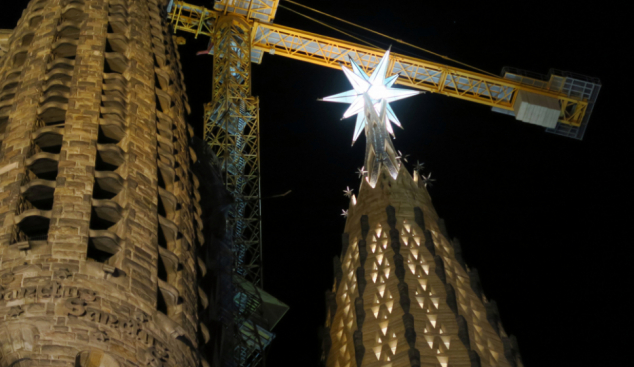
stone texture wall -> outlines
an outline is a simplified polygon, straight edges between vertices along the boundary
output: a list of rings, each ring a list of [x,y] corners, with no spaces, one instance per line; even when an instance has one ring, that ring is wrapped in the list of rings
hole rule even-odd
[[[197,158],[187,143],[194,132],[184,119],[189,109],[177,50],[163,13],[167,0],[31,0],[5,45],[6,54],[0,58],[0,367],[48,365],[71,366],[190,366],[207,365],[198,351],[210,336],[198,316],[207,305],[207,297],[198,285],[199,274],[204,265],[196,256],[204,242],[197,180],[189,168]]]
[[[482,292],[476,272],[464,265],[458,240],[450,241],[443,223],[434,210],[429,195],[415,173],[414,178],[402,167],[395,180],[385,170],[374,189],[363,179],[358,200],[351,199],[344,236],[341,257],[335,258],[335,282],[332,289],[326,293],[327,307],[326,331],[323,336],[323,363],[329,367],[385,367],[418,366],[437,367],[482,367],[486,366],[521,367],[521,362],[514,337],[507,336],[500,323],[495,302],[487,300]]]

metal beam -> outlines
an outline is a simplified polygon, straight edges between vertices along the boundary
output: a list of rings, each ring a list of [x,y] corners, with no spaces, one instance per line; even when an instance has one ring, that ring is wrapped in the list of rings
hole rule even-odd
[[[442,64],[403,55],[392,53],[392,60],[389,73],[401,75],[396,83],[406,86],[490,106],[502,110],[513,111],[515,99],[519,91],[523,90],[557,99],[561,106],[559,123],[580,127],[589,105],[587,100],[569,96],[556,89],[550,90],[548,85],[541,88],[522,84],[500,77],[495,77]],[[367,73],[371,73],[385,51],[376,49],[275,24],[254,21],[252,33],[252,52],[269,53],[332,68],[340,68],[341,63],[350,67],[348,57],[352,57]],[[213,24],[220,13],[203,8],[176,1],[169,15],[175,30],[211,36]]]

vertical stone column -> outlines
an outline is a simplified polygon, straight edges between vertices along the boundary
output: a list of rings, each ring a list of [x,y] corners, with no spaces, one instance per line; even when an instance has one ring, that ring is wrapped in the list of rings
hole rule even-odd
[[[51,50],[59,18],[59,7],[50,6],[48,1],[31,1],[24,16],[18,23],[11,37],[10,51],[4,57],[1,76],[0,93],[6,96],[13,93],[12,104],[3,108],[8,115],[3,122],[3,114],[0,114],[0,126],[5,124],[4,135],[0,150],[0,246],[10,245],[16,230],[14,219],[20,196],[20,186],[27,176],[25,161],[31,153],[32,135],[38,116],[38,107],[46,72],[47,61],[51,55]]]
[[[156,98],[154,80],[154,63],[147,0],[130,2],[128,7],[129,39],[128,54],[130,62],[124,76],[128,81],[127,135],[120,144],[126,155],[126,161],[121,173],[126,182],[124,224],[125,232],[120,234],[124,242],[125,250],[124,270],[129,275],[131,291],[143,301],[144,306],[155,308],[157,300],[158,225],[157,210],[157,196],[158,186],[157,182]]]
[[[70,96],[64,124],[64,130],[61,151],[59,157],[58,171],[49,236],[53,257],[68,259],[85,259],[89,240],[93,190],[97,152],[97,146],[104,65],[104,54],[106,46],[107,20],[107,2],[99,0],[84,0],[85,16],[77,19],[81,24],[78,37],[74,71],[70,87]]]

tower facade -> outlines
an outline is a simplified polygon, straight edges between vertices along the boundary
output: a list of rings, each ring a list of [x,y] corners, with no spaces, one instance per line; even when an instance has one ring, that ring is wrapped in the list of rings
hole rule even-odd
[[[335,280],[332,290],[326,293],[327,305],[326,331],[323,343],[323,362],[329,367],[419,366],[518,367],[522,365],[514,337],[508,337],[500,323],[495,302],[487,300],[482,291],[476,269],[470,270],[462,259],[460,246],[457,240],[449,240],[442,220],[438,218],[424,183],[415,170],[413,178],[402,165],[394,178],[386,168],[379,173],[376,186],[372,187],[367,178],[362,179],[358,200],[352,195],[343,240],[341,256],[335,258]]]
[[[4,54],[0,59],[0,366],[197,366],[206,363],[197,350],[210,335],[198,318],[208,299],[197,283],[206,266],[197,256],[204,240],[196,178],[189,168],[196,157],[187,144],[194,131],[184,120],[188,107],[179,58],[163,12],[168,0],[32,0],[4,43]]]

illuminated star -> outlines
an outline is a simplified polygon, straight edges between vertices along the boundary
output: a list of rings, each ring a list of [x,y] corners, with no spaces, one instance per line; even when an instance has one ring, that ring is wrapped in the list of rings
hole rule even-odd
[[[360,176],[358,177],[361,178],[365,176],[365,175],[369,172],[365,170],[364,167],[362,167],[358,169],[356,173]]]
[[[349,217],[348,216],[348,211],[346,210],[342,210],[342,212],[341,216],[343,216],[345,218]]]
[[[433,186],[432,183],[432,182],[436,181],[435,179],[431,179],[431,174],[430,172],[428,176],[421,175],[423,179],[423,182],[425,186],[426,188],[428,184],[430,186]]]
[[[386,109],[388,122],[386,124],[387,130],[393,137],[394,133],[389,121],[402,128],[401,124],[389,104],[391,102],[406,98],[424,92],[402,89],[391,88],[400,75],[396,74],[386,78],[387,71],[389,63],[389,57],[390,51],[388,49],[374,70],[370,77],[361,69],[361,67],[350,58],[352,70],[349,69],[342,65],[343,70],[352,85],[353,90],[326,97],[321,100],[342,103],[348,103],[351,105],[344,114],[342,118],[346,118],[357,115],[357,118],[352,143],[353,145],[368,122],[364,112],[364,92],[369,95],[375,110],[379,115],[380,102],[383,98],[388,103]]]
[[[418,172],[422,171],[424,167],[424,163],[422,163],[418,161],[417,162],[415,166],[414,170]]]
[[[351,189],[347,186],[347,188],[348,189],[344,190],[343,189],[344,195],[345,196],[349,198],[353,195],[353,191],[355,190]]]
[[[401,160],[405,162],[409,162],[407,160],[407,158],[409,155],[410,154],[404,155],[402,154],[400,150],[398,152],[398,156],[396,158],[397,160]]]

